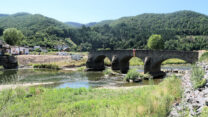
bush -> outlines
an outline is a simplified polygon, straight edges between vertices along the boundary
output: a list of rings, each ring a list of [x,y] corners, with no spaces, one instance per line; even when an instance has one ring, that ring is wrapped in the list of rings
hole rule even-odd
[[[153,76],[148,73],[145,74],[141,73],[139,75],[140,78],[145,79],[153,79]]]
[[[202,61],[208,61],[208,52],[206,52],[203,54],[202,55],[199,60]]]
[[[139,77],[139,73],[136,69],[133,69],[129,70],[124,79],[127,81],[131,80],[135,81],[134,80]]]
[[[198,88],[203,87],[206,83],[206,79],[203,79],[204,77],[205,72],[204,71],[202,68],[195,66],[193,66],[192,69],[191,79],[194,87],[195,89]]]
[[[38,69],[42,68],[47,69],[52,69],[59,70],[60,69],[58,65],[52,64],[35,64],[34,63],[33,68],[38,68]]]

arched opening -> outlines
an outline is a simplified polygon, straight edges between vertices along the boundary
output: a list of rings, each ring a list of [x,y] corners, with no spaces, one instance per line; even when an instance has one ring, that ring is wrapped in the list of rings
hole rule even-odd
[[[162,65],[175,64],[186,64],[188,63],[184,60],[176,58],[169,58],[171,59],[166,59],[166,60],[162,62]]]
[[[142,59],[137,57],[132,57],[129,61],[130,70],[131,69],[136,69],[140,72],[144,72],[144,63]]]
[[[134,69],[135,68],[139,70],[143,71],[143,67],[144,63],[142,59],[138,58],[139,57],[125,56],[127,57],[123,57],[120,62],[121,68],[121,72],[123,73],[128,72],[129,69]]]
[[[166,59],[166,60],[161,62],[161,70],[164,72],[169,73],[167,72],[174,73],[178,73],[182,72],[181,73],[185,70],[189,70],[190,69],[190,65],[189,62],[186,61],[182,59],[176,58],[169,58],[171,59]]]
[[[132,66],[139,66],[144,65],[144,62],[142,61],[143,60],[137,57],[132,57],[129,61],[129,65]]]
[[[95,60],[95,64],[97,65],[104,70],[106,66],[107,67],[111,66],[112,63],[110,58],[104,55],[99,55],[101,56],[97,56],[97,58]]]
[[[112,64],[111,60],[107,57],[105,57],[104,61],[104,65],[107,66],[111,66]]]

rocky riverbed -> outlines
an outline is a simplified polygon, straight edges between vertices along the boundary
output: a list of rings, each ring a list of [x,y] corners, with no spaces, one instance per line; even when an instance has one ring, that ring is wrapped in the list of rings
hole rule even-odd
[[[192,117],[199,116],[201,113],[204,106],[208,106],[208,82],[206,83],[205,87],[196,89],[193,88],[193,85],[191,81],[191,71],[186,71],[184,76],[182,78],[183,94],[182,99],[181,101],[174,104],[170,113],[169,117]],[[208,81],[208,63],[197,63],[198,68],[199,67],[202,67],[205,71],[205,73],[204,78]]]

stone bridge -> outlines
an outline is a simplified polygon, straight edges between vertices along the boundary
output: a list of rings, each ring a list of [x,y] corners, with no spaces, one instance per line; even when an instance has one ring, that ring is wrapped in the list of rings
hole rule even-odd
[[[199,53],[196,51],[175,51],[155,50],[135,50],[135,57],[137,57],[141,59],[144,63],[144,73],[148,73],[152,75],[154,77],[160,77],[165,75],[165,73],[161,71],[161,63],[166,60],[172,58],[176,58],[184,60],[188,63],[193,63],[197,61],[198,61]],[[104,51],[93,51],[89,53],[88,58],[86,65],[88,71],[100,71],[105,69],[104,62],[105,57],[107,57],[111,60],[112,66],[112,70],[119,70],[123,73],[127,73],[129,69],[129,61],[134,55],[133,50],[112,50],[106,51],[108,50]]]

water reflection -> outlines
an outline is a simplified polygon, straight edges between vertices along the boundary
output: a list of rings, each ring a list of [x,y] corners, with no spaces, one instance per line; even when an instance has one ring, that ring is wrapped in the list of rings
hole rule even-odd
[[[85,88],[92,87],[115,86],[117,87],[134,86],[147,85],[151,84],[149,81],[145,80],[140,83],[126,83],[123,79],[124,76],[122,74],[120,75],[107,77],[101,72],[75,72],[64,70],[57,71],[47,70],[42,70],[24,69],[20,69],[18,70],[1,70],[0,73],[0,84],[5,84],[24,83],[33,83],[33,82],[37,83],[41,83],[54,82],[54,84],[46,85],[45,86],[45,87],[56,88],[63,88],[67,87],[74,88],[87,87]],[[190,69],[190,67],[189,66],[185,67],[175,67],[166,66],[161,68],[170,69],[179,69],[183,70]],[[154,79],[153,83],[156,84],[160,83],[163,79]],[[141,67],[137,67],[138,71],[140,72],[144,71],[142,70],[143,68]]]
[[[3,84],[11,82],[15,82],[16,81],[18,77],[17,76],[17,70],[1,70],[0,73],[0,84]]]

